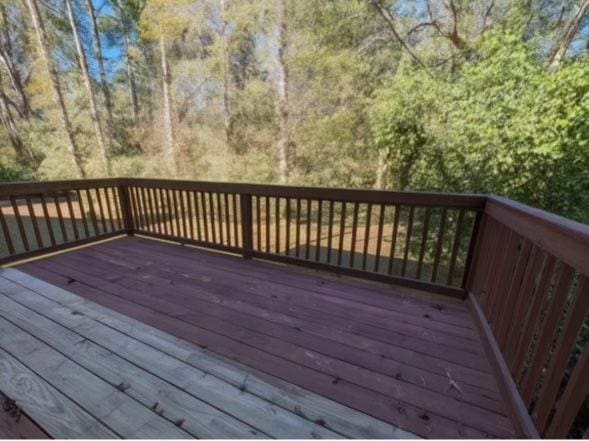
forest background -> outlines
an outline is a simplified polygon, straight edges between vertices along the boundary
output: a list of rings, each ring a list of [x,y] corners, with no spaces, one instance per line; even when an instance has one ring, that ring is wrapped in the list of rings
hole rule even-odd
[[[589,224],[589,0],[59,0],[0,0],[0,180],[39,180],[113,176],[135,176],[346,187],[500,194]]]

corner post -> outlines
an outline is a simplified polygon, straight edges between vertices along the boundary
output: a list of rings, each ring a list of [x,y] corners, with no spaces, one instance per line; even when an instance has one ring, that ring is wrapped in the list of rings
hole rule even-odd
[[[128,186],[126,181],[120,182],[118,187],[119,201],[120,201],[124,227],[126,234],[130,236],[134,235],[135,230],[134,227],[134,222],[132,208],[131,198]]]
[[[242,256],[247,259],[251,259],[253,251],[253,236],[252,213],[252,198],[251,194],[242,194],[240,196],[240,210],[241,218],[242,240]]]

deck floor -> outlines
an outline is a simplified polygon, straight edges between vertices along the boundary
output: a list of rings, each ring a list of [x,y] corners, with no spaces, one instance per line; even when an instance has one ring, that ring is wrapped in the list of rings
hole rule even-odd
[[[313,423],[313,429],[301,429],[300,437],[336,435],[356,437],[403,436],[412,433],[425,437],[451,438],[514,437],[514,430],[470,313],[464,305],[438,298],[433,299],[417,298],[391,286],[322,274],[301,269],[139,238],[123,238],[20,265],[18,269],[64,290],[60,292],[81,297],[93,305],[153,327],[166,335],[205,353],[227,358],[280,390],[282,399],[309,394],[339,408],[321,415],[320,407],[307,403],[304,412],[298,404],[290,410],[300,417]],[[383,427],[375,432],[346,433],[339,425],[347,412],[357,417],[359,427]],[[251,423],[251,427],[264,436],[276,436]],[[221,409],[231,417],[240,410]],[[125,356],[127,347],[122,345],[117,354]],[[250,386],[241,384],[242,393]]]

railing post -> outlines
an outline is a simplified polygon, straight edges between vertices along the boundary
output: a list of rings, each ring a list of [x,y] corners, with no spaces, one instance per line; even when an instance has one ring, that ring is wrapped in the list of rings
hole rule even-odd
[[[121,209],[125,231],[129,235],[134,235],[134,224],[132,208],[130,195],[128,185],[125,183],[123,183],[118,186],[119,199],[121,204]]]
[[[242,256],[247,259],[252,259],[253,245],[252,206],[252,198],[251,194],[242,194],[240,196],[240,205],[242,237]]]

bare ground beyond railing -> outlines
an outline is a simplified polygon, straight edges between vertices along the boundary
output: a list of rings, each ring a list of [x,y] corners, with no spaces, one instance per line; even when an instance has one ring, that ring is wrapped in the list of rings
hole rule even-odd
[[[123,234],[138,234],[255,257],[308,266],[361,277],[390,282],[462,298],[469,297],[474,313],[480,317],[482,337],[488,341],[488,353],[497,360],[496,368],[504,395],[508,398],[522,435],[562,437],[586,423],[579,420],[589,389],[587,338],[589,299],[589,227],[547,213],[493,196],[415,193],[140,179],[111,179],[101,180],[5,184],[0,189],[0,264],[14,261]]]

